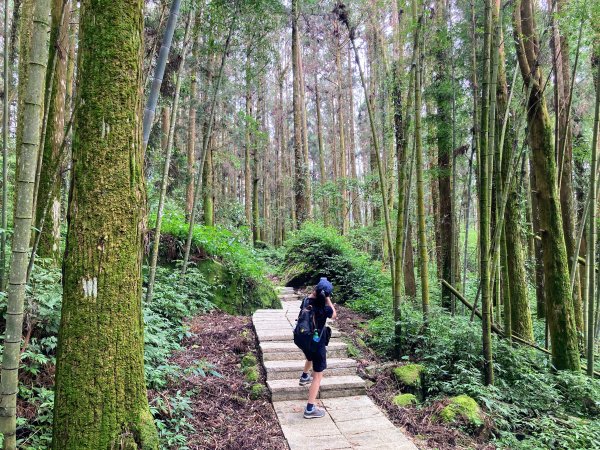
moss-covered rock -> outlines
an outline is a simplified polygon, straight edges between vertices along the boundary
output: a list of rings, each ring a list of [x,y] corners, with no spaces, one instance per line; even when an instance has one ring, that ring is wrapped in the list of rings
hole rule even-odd
[[[260,283],[248,278],[243,277],[240,273],[236,273],[229,267],[211,258],[196,262],[198,269],[202,273],[213,288],[213,303],[219,308],[230,314],[250,314],[257,309],[264,308],[280,308],[281,306],[274,289],[269,285],[265,283]]]
[[[440,413],[440,418],[447,423],[453,423],[459,418],[461,418],[471,425],[475,426],[479,426],[483,424],[483,419],[480,407],[474,399],[467,395],[460,395],[450,399],[450,403],[445,407],[444,407]]]
[[[393,403],[397,406],[402,407],[406,407],[417,403],[417,397],[413,394],[407,393],[405,394],[400,394],[395,396],[392,400]]]
[[[404,386],[417,388],[421,386],[421,376],[424,370],[424,366],[417,364],[405,364],[407,365],[400,366],[393,369],[393,374],[397,381],[398,381]]]
[[[241,364],[242,368],[252,367],[256,366],[257,362],[257,358],[251,353],[247,353],[242,359]]]
[[[252,385],[250,395],[251,399],[256,400],[260,398],[264,393],[265,389],[264,385],[260,384],[261,383],[257,383]]]

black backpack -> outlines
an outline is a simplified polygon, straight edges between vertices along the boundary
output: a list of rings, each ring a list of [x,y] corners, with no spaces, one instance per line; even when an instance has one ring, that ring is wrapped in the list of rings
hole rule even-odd
[[[317,328],[316,326],[315,313],[312,306],[307,298],[305,298],[302,303],[301,310],[298,316],[297,323],[294,329],[294,343],[307,355],[313,353],[318,347],[319,343],[314,341],[313,338],[314,333]],[[326,327],[321,331],[320,339],[322,338]]]

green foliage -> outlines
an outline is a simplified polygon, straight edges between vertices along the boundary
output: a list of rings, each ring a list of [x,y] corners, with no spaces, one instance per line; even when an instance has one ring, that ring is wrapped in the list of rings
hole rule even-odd
[[[184,450],[188,449],[186,435],[195,431],[189,420],[192,416],[192,410],[191,391],[184,393],[178,390],[176,395],[168,397],[158,396],[151,402],[150,409],[155,420],[161,442],[161,448],[175,448]]]
[[[256,400],[262,397],[265,391],[265,386],[259,383],[256,383],[252,385],[250,393],[250,397],[252,400]]]
[[[232,313],[250,313],[259,308],[266,307],[278,307],[278,300],[271,284],[265,277],[267,270],[266,264],[259,258],[255,250],[247,244],[242,235],[234,233],[223,228],[196,225],[193,232],[192,247],[192,260],[196,259],[198,267],[212,286],[211,291],[214,295],[213,301],[220,307]],[[181,258],[181,251],[187,238],[188,228],[182,215],[173,213],[166,213],[163,219],[162,234],[173,238],[179,243],[173,251]],[[163,258],[167,250],[163,246],[162,252]]]
[[[440,411],[440,416],[443,421],[447,423],[452,423],[456,421],[458,417],[460,417],[471,425],[478,426],[482,425],[483,421],[481,415],[481,411],[476,401],[472,398],[466,395],[460,395],[450,399],[450,403]]]
[[[412,405],[417,404],[417,397],[413,394],[408,393],[404,394],[400,394],[393,397],[392,401],[396,406],[403,407],[407,407]]]
[[[30,287],[27,292],[27,323],[34,326],[29,343],[21,355],[21,369],[19,401],[29,419],[20,418],[18,422],[19,448],[34,450],[48,449],[51,443],[54,396],[52,381],[48,374],[52,373],[55,360],[62,293],[61,270],[40,259],[32,272]],[[183,322],[184,318],[212,309],[210,286],[197,268],[191,267],[185,276],[178,270],[159,267],[157,271],[155,294],[151,303],[143,305],[145,328],[145,370],[147,387],[157,390],[164,389],[171,381],[179,379],[183,374],[181,368],[167,362],[173,351],[181,350],[180,341],[190,333]],[[177,392],[176,396],[158,395],[152,403],[151,408],[157,425],[163,447],[185,449],[185,435],[194,430],[189,421],[192,411],[190,399],[192,392]],[[200,360],[185,370],[185,374],[203,376],[221,376],[210,363]],[[6,296],[0,296],[0,309],[6,311]]]
[[[179,371],[178,367],[168,364],[168,358],[175,351],[181,348],[179,344],[184,337],[188,335],[188,331],[183,322],[185,318],[212,309],[210,287],[202,274],[196,268],[192,267],[183,276],[180,271],[157,266],[155,293],[150,304],[144,304],[143,310],[145,326],[145,366],[146,382],[149,388],[156,389],[161,389],[178,376]]]
[[[242,358],[241,364],[242,368],[245,368],[254,366],[257,364],[257,360],[255,356],[253,354],[249,353]]]
[[[245,377],[248,382],[257,382],[259,378],[259,374],[258,370],[256,366],[252,366],[244,369],[244,371]]]
[[[427,399],[432,400],[467,395],[477,402],[491,420],[495,442],[508,448],[596,448],[600,435],[599,407],[600,403],[600,382],[577,373],[564,372],[554,373],[546,356],[527,348],[510,346],[507,342],[494,337],[496,385],[488,387],[483,384],[481,330],[478,319],[471,323],[468,315],[450,315],[435,302],[431,304],[428,329],[424,333],[422,313],[418,305],[404,300],[401,305],[401,344],[404,361],[412,360],[428,372],[424,391]],[[286,281],[312,282],[325,275],[335,283],[337,296],[346,300],[351,308],[372,317],[362,335],[367,344],[381,355],[390,357],[393,353],[394,323],[391,308],[391,290],[387,275],[365,254],[355,248],[335,230],[308,222],[286,242],[284,264],[288,268]],[[431,294],[434,301],[439,295],[439,286],[432,269]],[[468,283],[467,290],[470,298],[475,297],[476,283]],[[359,356],[359,350],[349,345],[350,356]],[[365,242],[355,238],[358,247],[369,246]]]
[[[424,366],[417,364],[407,364],[402,366],[394,368],[393,373],[396,379],[404,386],[417,387],[421,386],[421,376],[424,370]]]
[[[369,259],[368,255],[353,248],[346,239],[339,234],[337,230],[312,223],[305,223],[302,229],[292,235],[285,245],[286,251],[284,262],[286,266],[294,268],[295,273],[288,273],[287,283],[315,284],[321,276],[328,277],[334,285],[334,294],[338,302],[361,300],[367,309],[378,298],[389,298],[390,279],[382,272],[381,265],[375,263]],[[377,310],[369,310],[375,314]]]

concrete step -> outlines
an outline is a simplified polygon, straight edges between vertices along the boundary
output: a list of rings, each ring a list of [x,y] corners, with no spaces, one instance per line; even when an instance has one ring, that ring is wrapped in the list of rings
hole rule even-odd
[[[293,340],[293,331],[292,326],[288,323],[284,326],[279,327],[277,326],[265,326],[261,323],[255,325],[255,329],[258,336],[260,342],[265,342],[288,341]],[[341,333],[337,329],[332,329],[332,339],[337,339],[341,337]]]
[[[331,398],[361,395],[365,394],[365,381],[356,375],[330,376],[326,374],[322,381],[319,393],[319,398]],[[268,380],[267,385],[271,391],[272,401],[291,400],[301,400],[307,398],[309,386],[300,386],[297,378],[292,379],[278,380]]]
[[[292,342],[289,341],[285,342],[261,342],[260,346],[263,356],[263,361],[299,360],[304,360],[305,358],[303,352]],[[335,339],[337,340],[331,340],[327,349],[327,354],[328,358],[347,358],[347,353],[346,348],[347,346],[345,342]]]
[[[267,374],[267,380],[276,380],[293,379],[299,377],[303,369],[304,360],[282,360],[280,361],[266,361],[264,364]],[[355,360],[346,358],[328,358],[327,363],[326,377],[331,376],[356,375],[356,370],[357,364]]]

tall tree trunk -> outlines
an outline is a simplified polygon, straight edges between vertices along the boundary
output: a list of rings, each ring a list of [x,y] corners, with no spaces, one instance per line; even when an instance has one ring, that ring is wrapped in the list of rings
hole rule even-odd
[[[316,73],[315,76],[315,104],[317,124],[317,134],[319,157],[319,179],[322,189],[324,188],[326,181],[326,173],[323,138],[320,94],[319,89],[319,84]],[[322,192],[321,211],[324,225],[328,226],[329,222],[328,199],[324,192]]]
[[[349,48],[347,53],[348,61],[348,88],[349,120],[349,146],[350,174],[354,182],[358,181],[357,168],[355,132],[355,120],[354,116],[355,112],[354,107],[354,94],[353,90],[354,86],[354,76],[351,54],[351,48]],[[362,226],[363,221],[362,216],[360,200],[360,196],[357,187],[353,186],[351,190],[352,214],[353,223]]]
[[[206,152],[207,152],[204,164],[204,173],[202,186],[203,198],[203,204],[204,226],[214,226],[215,223],[214,218],[214,168],[213,163],[214,141],[215,140],[214,136],[210,136]]]
[[[600,119],[600,25],[596,24],[596,40],[594,43],[594,54],[592,58],[592,67],[595,72],[595,85],[596,95],[592,147],[591,151],[592,155],[590,177],[590,197],[591,205],[595,205],[590,210],[590,214],[588,228],[588,256],[587,261],[588,274],[587,335],[587,372],[590,377],[594,377],[594,350],[596,330],[594,323],[596,319],[594,311],[596,299],[596,238],[597,232],[596,225],[597,203],[597,160],[599,147]]]
[[[555,150],[557,154],[559,190],[562,219],[570,273],[573,269],[573,265],[577,263],[578,253],[575,235],[575,218],[573,182],[573,170],[572,132],[569,118],[570,114],[570,94],[571,84],[569,46],[567,36],[561,34],[556,16],[552,13],[552,31],[551,44],[553,59],[554,102],[556,119]],[[584,326],[583,307],[579,277],[575,277],[575,284],[573,298],[575,320],[579,333],[583,333]],[[558,9],[555,13],[561,14],[565,8],[565,0],[555,0]]]
[[[3,59],[3,87],[4,91],[3,112],[2,156],[2,205],[0,225],[4,231],[0,234],[0,290],[4,290],[5,283],[6,259],[6,247],[7,237],[6,232],[8,224],[8,161],[8,144],[10,116],[9,85],[9,0],[4,0],[4,14],[3,19],[4,29],[3,36],[4,40]]]
[[[336,34],[335,51],[335,56],[337,83],[337,110],[339,138],[340,160],[340,175],[339,179],[341,190],[341,195],[340,212],[341,216],[340,221],[342,234],[346,235],[349,229],[348,198],[348,193],[346,188],[347,184],[347,168],[346,147],[345,124],[343,109],[343,83],[341,57],[341,42],[339,26],[339,22],[336,21],[334,25]]]
[[[529,163],[530,167],[528,184],[529,190],[527,193],[531,206],[532,231],[534,236],[535,261],[535,277],[536,301],[537,319],[546,319],[546,299],[544,267],[542,242],[535,237],[540,235],[540,220],[538,202],[538,198],[536,194],[536,175],[533,169],[533,155],[530,154]]]
[[[406,232],[406,242],[404,246],[404,261],[403,269],[405,294],[412,299],[416,298],[417,290],[414,266],[414,251],[412,227],[413,227],[412,222],[409,220]]]
[[[534,165],[533,166],[536,176],[536,194],[538,202],[544,266],[547,320],[552,344],[552,358],[554,366],[558,369],[579,370],[580,366],[577,335],[567,256],[557,184],[557,176],[552,129],[543,93],[543,78],[538,64],[539,46],[534,19],[534,9],[532,0],[521,0],[516,3],[513,16],[515,40],[519,64],[529,95],[527,106],[528,134]]]
[[[249,226],[252,226],[252,166],[251,168],[252,142],[251,122],[252,114],[251,67],[250,56],[250,46],[246,51],[245,95],[245,109],[244,162],[244,201],[246,221]]]
[[[27,78],[19,81],[27,83],[21,91],[23,95],[19,103],[20,110],[18,116],[23,121],[19,153],[20,169],[16,184],[14,219],[14,231],[12,243],[12,257],[9,276],[6,323],[2,361],[0,388],[0,432],[4,435],[3,449],[8,450],[16,449],[16,416],[18,385],[18,377],[20,361],[26,282],[33,216],[33,195],[36,172],[36,164],[40,143],[41,123],[44,104],[44,83],[48,58],[48,39],[50,8],[50,0],[37,0],[31,14],[32,29],[25,60],[21,60],[21,65],[28,64]]]
[[[291,4],[292,26],[292,60],[293,84],[294,149],[295,165],[294,186],[296,219],[298,226],[310,218],[310,186],[309,171],[305,160],[303,132],[303,115],[302,110],[303,106],[302,102],[303,96],[301,91],[302,85],[300,62],[300,42],[298,26],[299,12],[299,0],[292,0]]]
[[[74,136],[72,189],[69,204],[68,229],[64,266],[62,315],[58,344],[53,439],[52,448],[62,450],[92,448],[158,449],[158,436],[148,405],[144,376],[143,325],[141,306],[142,287],[141,276],[146,205],[146,196],[143,172],[142,109],[141,84],[142,74],[143,2],[107,1],[95,2],[81,1],[80,63],[78,77],[80,105],[76,113]]]
[[[36,202],[36,219],[37,227],[41,234],[37,250],[37,255],[44,258],[51,258],[56,265],[60,260],[61,195],[61,184],[55,177],[57,166],[61,164],[60,151],[65,134],[65,124],[67,67],[69,42],[70,1],[58,0],[52,0],[52,25],[50,40],[49,63],[55,60],[55,67],[53,76],[47,76],[46,83],[52,82],[47,121],[47,127],[43,150],[38,197],[41,201]],[[47,198],[50,198],[50,214],[44,214]]]
[[[489,258],[490,238],[491,195],[489,187],[491,168],[491,151],[494,143],[489,141],[490,105],[490,89],[492,68],[491,64],[492,30],[492,0],[485,0],[485,20],[484,27],[483,60],[484,65],[482,86],[480,144],[479,150],[479,199],[480,229],[479,233],[481,294],[482,302],[482,335],[484,366],[484,380],[486,385],[494,384],[493,357],[491,335],[492,313],[491,309],[492,297],[491,268]]]
[[[423,166],[423,154],[421,133],[422,87],[422,61],[421,42],[417,39],[414,51],[416,55],[415,60],[415,87],[414,100],[415,128],[414,132],[415,146],[415,161],[417,196],[417,213],[419,254],[421,285],[421,295],[423,315],[426,322],[428,321],[429,309],[429,282],[428,259],[425,216]],[[417,0],[412,0],[412,7],[413,21],[418,24],[417,27],[420,28],[423,18],[421,14],[417,19]]]
[[[190,89],[190,98],[188,123],[187,150],[187,175],[186,198],[186,220],[188,220],[192,212],[194,188],[194,184],[196,157],[196,107],[197,85],[197,80],[195,74],[192,77]],[[195,47],[197,45],[195,41],[194,43]]]
[[[510,175],[510,171],[514,169],[513,156],[516,140],[513,124],[509,122],[504,125],[506,135],[503,143],[501,183],[508,191],[504,223],[504,251],[506,255],[506,262],[504,275],[508,275],[509,296],[504,296],[505,330],[508,336],[514,335],[530,342],[534,342],[531,314],[527,292],[527,283],[522,241],[522,235],[519,200],[519,193],[514,178],[511,184],[507,185]],[[501,129],[505,116],[510,122],[510,116],[505,113],[510,106],[508,102],[508,86],[506,77],[505,66],[504,40],[502,35],[499,46],[499,61],[497,93],[497,129]],[[497,13],[501,3],[496,0]],[[516,89],[513,84],[512,89]]]
[[[99,2],[81,2],[80,64],[78,78],[80,105],[76,113],[73,147],[73,173],[69,207],[67,242],[64,263],[62,318],[59,331],[52,449],[110,448],[114,447],[158,449],[158,437],[148,405],[144,375],[143,323],[141,307],[142,286],[141,277],[146,201],[143,171],[142,110],[141,84],[142,74],[143,2],[105,1]]]
[[[435,67],[434,92],[437,108],[436,127],[438,170],[437,178],[439,189],[440,245],[441,277],[454,285],[452,265],[452,247],[454,242],[453,217],[453,207],[451,187],[452,161],[453,150],[452,145],[452,85],[447,68],[449,64],[450,37],[448,32],[446,0],[436,0],[435,23],[436,31],[435,46]],[[452,303],[452,293],[443,285],[441,302],[442,306],[449,309]]]

